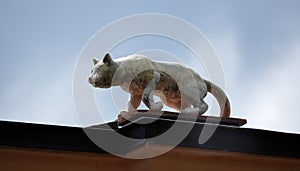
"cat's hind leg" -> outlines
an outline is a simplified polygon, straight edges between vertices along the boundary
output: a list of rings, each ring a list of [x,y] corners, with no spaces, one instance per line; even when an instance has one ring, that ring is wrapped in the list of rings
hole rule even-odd
[[[183,108],[181,112],[183,113],[194,114],[199,114],[201,115],[207,111],[208,107],[208,105],[204,101],[200,99],[201,100],[193,101],[193,102],[192,106],[188,106],[184,108]]]

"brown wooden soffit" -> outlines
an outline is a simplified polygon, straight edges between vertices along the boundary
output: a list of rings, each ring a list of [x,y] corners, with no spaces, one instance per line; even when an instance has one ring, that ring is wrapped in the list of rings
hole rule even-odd
[[[0,147],[0,166],[2,171],[24,171],[22,170],[39,171],[41,170],[46,171],[64,171],[68,170],[77,171],[109,171],[113,170],[128,171],[152,170],[163,171],[170,170],[175,171],[190,170],[231,171],[252,171],[250,170],[263,171],[267,170],[278,171],[286,170],[293,171],[298,171],[300,167],[300,159],[277,157],[229,152],[216,151],[212,150],[196,149],[181,147],[177,147],[167,153],[157,157],[147,159],[139,160],[126,159],[103,153],[73,152],[63,151],[21,148],[8,148]],[[135,150],[128,154],[137,156],[144,153],[148,153],[152,151],[159,150],[165,147],[160,145],[146,145]]]

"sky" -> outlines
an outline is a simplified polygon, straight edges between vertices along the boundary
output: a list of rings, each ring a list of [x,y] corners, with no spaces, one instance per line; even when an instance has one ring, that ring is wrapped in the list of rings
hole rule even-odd
[[[72,89],[72,83],[75,66],[79,55],[85,44],[99,29],[116,20],[126,16],[144,13],[158,13],[171,15],[183,19],[198,28],[210,42],[218,54],[226,80],[226,92],[231,102],[233,117],[247,118],[248,122],[245,127],[287,132],[300,133],[299,115],[300,97],[298,90],[300,86],[300,77],[298,76],[300,64],[300,1],[294,0],[281,1],[277,0],[264,0],[192,1],[106,1],[62,0],[44,1],[30,0],[25,1],[9,0],[1,0],[0,5],[0,56],[1,60],[0,67],[0,120],[5,120],[38,123],[79,126],[73,102]],[[175,54],[183,61],[188,60],[184,49],[178,43],[158,37],[147,36],[127,41],[112,50],[112,56],[115,58],[149,49],[158,49]],[[111,90],[96,89],[98,105],[102,106],[106,103],[101,96],[102,91],[110,94]],[[117,115],[111,112],[106,121],[113,120]],[[200,74],[205,77],[207,73],[202,73],[203,69],[199,69]]]

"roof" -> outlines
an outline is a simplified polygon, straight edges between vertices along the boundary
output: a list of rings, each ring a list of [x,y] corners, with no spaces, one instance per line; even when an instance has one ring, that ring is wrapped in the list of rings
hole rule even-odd
[[[287,133],[263,130],[246,128],[223,126],[225,125],[208,125],[211,126],[216,127],[216,131],[208,141],[203,144],[198,144],[198,139],[201,131],[206,123],[195,123],[191,131],[179,145],[179,146],[184,147],[206,149],[244,153],[278,156],[300,158],[300,150],[299,146],[300,142],[300,134]],[[37,148],[57,150],[75,151],[82,152],[105,153],[105,151],[94,144],[87,136],[82,128],[76,127],[59,126],[27,123],[16,122],[0,121],[0,146],[26,147],[33,148]],[[133,150],[146,141],[143,140],[155,136],[164,132],[174,124],[174,120],[160,118],[156,120],[150,117],[140,117],[130,123],[118,129],[116,122],[107,123],[116,131],[126,136],[138,138],[140,140],[135,144],[124,144],[124,151],[125,153]],[[108,133],[112,130],[103,129],[102,125],[97,125],[85,129],[92,129],[100,136]],[[164,140],[159,142],[152,142],[158,144],[172,144],[171,140]],[[187,122],[181,122],[180,126],[186,126],[193,123]],[[140,124],[136,122],[139,121],[147,122],[150,124]]]

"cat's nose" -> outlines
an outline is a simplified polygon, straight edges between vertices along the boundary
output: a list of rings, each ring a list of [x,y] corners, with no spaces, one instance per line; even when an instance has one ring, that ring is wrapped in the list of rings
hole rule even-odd
[[[90,77],[89,76],[88,81],[90,84],[93,84],[92,78]]]

